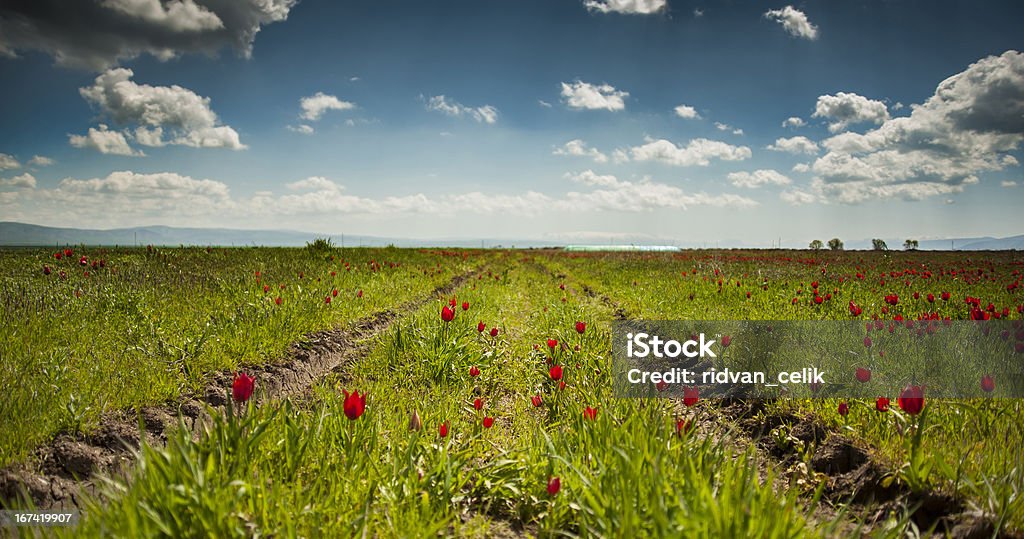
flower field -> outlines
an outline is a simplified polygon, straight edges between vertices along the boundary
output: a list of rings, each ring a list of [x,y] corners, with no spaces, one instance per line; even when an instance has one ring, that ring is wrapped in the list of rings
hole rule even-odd
[[[1003,379],[977,377],[985,397],[958,400],[931,398],[926,388],[873,375],[867,363],[848,376],[877,389],[877,398],[706,399],[695,386],[680,398],[612,396],[610,327],[614,320],[855,320],[876,325],[971,320],[1011,328],[997,338],[1024,362],[1024,299],[1019,288],[1024,260],[1018,253],[703,251],[672,253],[573,253],[558,251],[344,249],[322,246],[308,249],[192,248],[21,250],[0,252],[0,433],[0,495],[5,506],[77,507],[84,515],[77,529],[45,531],[73,536],[610,536],[764,537],[899,536],[934,533],[963,537],[1020,536],[1024,529],[1024,422],[1021,400],[1003,396]],[[133,450],[125,456],[106,439],[114,424]]]

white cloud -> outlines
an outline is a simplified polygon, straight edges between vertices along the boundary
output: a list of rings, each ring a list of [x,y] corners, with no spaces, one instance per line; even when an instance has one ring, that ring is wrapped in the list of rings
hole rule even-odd
[[[845,130],[849,125],[867,122],[881,124],[890,118],[886,105],[882,101],[872,100],[854,93],[839,92],[835,95],[824,95],[819,97],[816,104],[816,109],[812,117],[834,119],[829,125],[829,130],[834,133]]]
[[[813,154],[817,153],[819,149],[817,144],[806,137],[802,136],[796,136],[789,138],[777,138],[774,144],[767,146],[768,150],[783,152],[794,154]]]
[[[578,183],[588,186],[607,187],[616,187],[619,183],[617,179],[614,175],[599,175],[589,169],[582,172],[576,173],[566,173],[563,177],[569,180]]]
[[[774,170],[768,169],[760,169],[752,172],[746,172],[746,171],[729,173],[727,176],[728,180],[736,187],[755,189],[765,185],[787,185],[791,183],[790,179],[784,175]]]
[[[645,144],[629,149],[632,159],[638,161],[646,161],[651,160],[677,166],[708,166],[711,159],[719,159],[727,161],[738,161],[750,158],[753,154],[748,147],[731,145],[720,141],[716,141],[700,138],[691,140],[685,147],[679,147],[667,140],[663,139],[656,140],[648,138]]]
[[[34,155],[28,162],[29,166],[40,167],[51,166],[56,162],[51,158],[40,155]]]
[[[798,128],[802,127],[806,125],[805,121],[799,117],[790,117],[782,122],[782,128]]]
[[[309,135],[315,132],[314,128],[309,125],[305,124],[301,124],[296,126],[289,125],[285,127],[289,130],[297,133]]]
[[[572,156],[582,156],[591,157],[596,163],[605,163],[609,160],[607,156],[595,148],[589,147],[586,142],[580,139],[575,139],[565,143],[562,147],[556,148],[553,152],[554,155]]]
[[[580,81],[569,83],[561,83],[561,94],[569,108],[578,109],[618,111],[625,109],[624,98],[630,96],[628,92],[618,90],[608,84],[596,85]]]
[[[686,105],[679,105],[674,108],[675,115],[681,118],[688,119],[701,119],[700,115],[694,107]]]
[[[427,103],[427,109],[441,112],[449,116],[456,117],[460,117],[467,116],[481,123],[492,124],[496,123],[499,112],[496,107],[489,105],[485,105],[478,107],[468,107],[454,100],[450,100],[443,95],[438,95],[430,98]]]
[[[720,131],[731,131],[732,134],[737,135],[743,135],[744,131],[738,128],[734,128],[727,124],[719,122],[715,122],[714,124],[716,128]]]
[[[1018,187],[1018,182],[1010,180],[1003,180],[1005,181],[1001,181],[1001,187],[1008,188]]]
[[[334,110],[349,110],[355,108],[355,104],[350,102],[339,100],[336,96],[324,94],[322,91],[307,97],[300,98],[300,106],[303,112],[300,114],[300,118],[309,121],[318,121],[327,111]]]
[[[630,160],[628,154],[625,150],[621,149],[615,149],[612,154],[612,159],[614,163],[619,164],[628,162]]]
[[[334,182],[326,178],[317,176],[314,176],[287,184],[286,187],[291,190],[334,191],[340,191],[343,189]]]
[[[109,130],[105,124],[99,124],[99,129],[89,128],[87,135],[69,135],[69,141],[71,145],[77,148],[85,148],[92,149],[104,154],[120,155],[125,156],[144,156],[143,152],[131,148],[125,136],[122,132]]]
[[[665,8],[668,0],[585,0],[584,5],[588,10],[604,13],[614,12],[628,14],[653,14],[659,12]]]
[[[786,31],[793,36],[810,40],[815,40],[818,36],[818,28],[810,22],[805,13],[796,9],[792,5],[788,5],[781,9],[767,11],[764,15],[765,18],[781,24]]]
[[[828,152],[815,161],[812,168],[819,178],[812,186],[824,199],[845,203],[856,203],[877,198],[900,198],[912,200],[961,192],[965,186],[979,181],[978,175],[987,171],[998,171],[1017,162],[1006,158],[1008,153],[1017,149],[1024,138],[1024,53],[1008,51],[1001,55],[984,58],[939,84],[933,96],[920,105],[912,105],[910,115],[886,120],[878,127],[863,134],[843,133],[821,142]]]
[[[8,154],[0,153],[0,171],[5,170],[21,168],[21,165],[15,157]]]
[[[546,108],[552,108],[552,104],[544,100],[540,99],[538,99],[538,104],[543,107]]]
[[[9,178],[0,178],[0,187],[8,187],[21,188],[34,189],[37,184],[36,178],[32,175],[28,173],[25,173],[20,175]]]
[[[818,201],[818,197],[811,193],[797,189],[793,189],[780,193],[780,199],[792,205],[796,206],[814,203]]]
[[[296,0],[234,0],[230,1],[186,0],[111,0],[94,1],[33,0],[29,2],[4,4],[4,28],[0,35],[0,54],[14,55],[21,51],[40,51],[53,56],[58,64],[101,71],[123,61],[147,54],[164,61],[189,53],[213,55],[228,47],[249,58],[255,38],[262,26],[286,19]]]
[[[160,27],[164,27],[173,32],[195,32],[207,30],[215,30],[223,28],[224,24],[216,14],[190,0],[169,0],[166,4],[162,4],[160,0],[102,0],[101,4],[106,7],[128,16],[133,17]]]
[[[611,175],[599,176],[588,170],[578,174],[567,174],[566,178],[582,184],[599,188],[588,192],[569,192],[564,199],[558,201],[557,206],[563,211],[600,211],[645,212],[661,209],[685,210],[692,206],[701,206],[747,208],[759,205],[756,201],[739,195],[727,194],[688,193],[677,187],[651,181],[647,176],[636,182],[622,181]]]
[[[809,172],[811,169],[810,165],[806,163],[798,163],[792,167],[793,172],[804,173]]]
[[[81,88],[80,93],[84,99],[101,110],[103,114],[120,124],[136,124],[147,129],[136,139],[140,144],[155,146],[170,144],[206,148],[226,148],[238,150],[247,148],[240,142],[238,133],[230,127],[218,125],[220,120],[210,107],[210,100],[180,86],[162,86],[140,85],[131,80],[134,74],[130,69],[117,68],[107,71],[96,78],[92,86]],[[165,134],[172,138],[163,140]]]

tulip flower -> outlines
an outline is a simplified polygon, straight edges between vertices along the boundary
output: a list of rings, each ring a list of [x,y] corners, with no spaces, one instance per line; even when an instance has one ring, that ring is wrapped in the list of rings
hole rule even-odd
[[[550,338],[547,341],[547,347],[553,351],[558,345],[558,341],[556,339]]]
[[[461,305],[462,310],[467,312],[470,306],[469,302],[463,302]]]
[[[837,410],[839,415],[844,417],[848,415],[849,411],[849,407],[847,403],[845,402],[841,402],[838,406]]]
[[[331,296],[326,296],[324,302],[325,304],[330,305],[331,301]]]
[[[587,405],[583,413],[584,418],[592,421],[596,418],[598,410]]]
[[[447,422],[442,422],[439,426],[439,437],[443,438],[447,437],[449,428]]]
[[[499,333],[499,329],[496,327],[492,327],[489,333],[491,337],[497,337]]]
[[[477,331],[482,333],[486,328],[486,326],[482,321],[478,323],[477,327]]]
[[[283,300],[280,296],[275,299],[275,304],[278,305],[282,305],[283,301]]]
[[[450,322],[454,319],[455,315],[455,311],[446,305],[442,309],[441,313],[441,317],[444,322]]]
[[[489,416],[483,418],[482,425],[483,423],[484,428],[488,428],[488,429],[492,427],[494,423],[494,418]]]
[[[690,407],[694,406],[698,402],[699,398],[699,393],[698,388],[694,387],[688,387],[684,389],[684,396],[683,401],[685,406]]]
[[[876,410],[880,412],[887,412],[889,409],[890,400],[886,397],[878,397],[876,401]]]
[[[562,379],[563,374],[563,370],[562,366],[558,365],[553,365],[549,370],[549,375],[552,380],[557,381]]]
[[[414,431],[420,431],[423,425],[420,417],[417,410],[413,410],[412,414],[410,416],[409,426],[409,430]]]
[[[531,402],[534,407],[539,407],[543,404],[542,397],[539,395],[535,395],[531,397]]]
[[[871,378],[872,373],[869,369],[858,367],[855,374],[856,378],[859,382],[864,383],[868,382]]]
[[[981,378],[981,387],[984,392],[989,393],[993,392],[995,388],[995,383],[993,379],[990,375],[986,375]]]
[[[850,314],[855,317],[862,315],[862,308],[855,303],[851,300],[848,306]]]
[[[232,385],[232,397],[235,402],[239,403],[243,403],[249,400],[254,391],[254,385],[255,379],[243,372],[244,373],[236,373]]]
[[[582,334],[585,332],[586,328],[586,323],[581,321],[577,321],[575,324],[575,329],[577,333]]]
[[[662,380],[655,384],[655,389],[659,392],[663,392],[668,387],[668,383],[663,380]]]
[[[480,371],[478,367],[474,365],[475,366],[471,366],[469,370],[469,374],[471,377],[475,377],[479,375]]]
[[[681,436],[687,433],[692,430],[693,426],[693,421],[689,419],[678,419],[676,422],[676,433]]]
[[[477,410],[481,410],[483,407],[483,402],[481,398],[475,398],[473,402],[473,407]]]
[[[898,398],[898,404],[901,409],[910,415],[917,415],[922,411],[924,404],[924,386],[908,385],[903,391]]]
[[[864,339],[863,343],[866,348],[870,348],[872,346],[872,342],[871,338],[866,336]]]
[[[731,344],[731,340],[732,340],[731,336],[727,335],[724,335],[721,339],[721,344],[724,348],[728,348]]]
[[[343,390],[344,396],[343,407],[343,411],[346,416],[349,419],[353,421],[359,418],[365,412],[365,406],[366,394],[360,395],[357,389],[350,394],[347,390]]]
[[[556,496],[560,490],[561,486],[560,479],[559,477],[552,477],[548,479],[547,487],[547,491],[550,496]]]

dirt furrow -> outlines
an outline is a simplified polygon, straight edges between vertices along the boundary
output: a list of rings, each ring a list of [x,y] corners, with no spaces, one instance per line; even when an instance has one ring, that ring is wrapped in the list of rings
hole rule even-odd
[[[153,445],[166,442],[165,431],[179,425],[179,417],[187,428],[194,430],[205,421],[207,406],[216,408],[228,405],[234,372],[223,371],[210,374],[205,389],[197,394],[184,395],[175,402],[145,407],[138,411],[126,410],[105,414],[97,428],[87,433],[60,433],[50,442],[36,449],[28,460],[0,470],[0,507],[22,506],[27,500],[40,509],[73,509],[82,506],[83,496],[97,493],[97,476],[121,474],[132,465],[143,438]],[[256,392],[253,398],[262,402],[300,395],[323,376],[356,360],[367,352],[365,341],[386,330],[405,313],[417,310],[428,302],[451,293],[473,274],[474,270],[459,275],[420,298],[362,319],[346,327],[315,332],[292,344],[282,361],[262,366],[248,367],[244,370],[256,379]]]

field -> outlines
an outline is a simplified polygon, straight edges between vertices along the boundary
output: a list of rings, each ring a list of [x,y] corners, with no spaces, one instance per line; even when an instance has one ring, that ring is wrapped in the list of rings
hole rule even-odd
[[[76,529],[18,528],[25,536],[43,531],[71,536],[588,536],[805,537],[861,535],[888,537],[935,533],[964,537],[1021,536],[1024,529],[1024,405],[997,390],[990,396],[968,399],[899,400],[904,384],[876,387],[892,404],[881,412],[875,399],[805,398],[738,399],[616,398],[611,391],[611,324],[616,320],[966,320],[1007,325],[1006,344],[1024,359],[1020,282],[1024,259],[1019,253],[689,251],[678,253],[574,253],[559,251],[344,249],[319,243],[304,249],[241,248],[88,248],[0,251],[0,502],[10,507],[80,508],[84,517]],[[237,372],[255,377],[255,394],[233,388]]]

